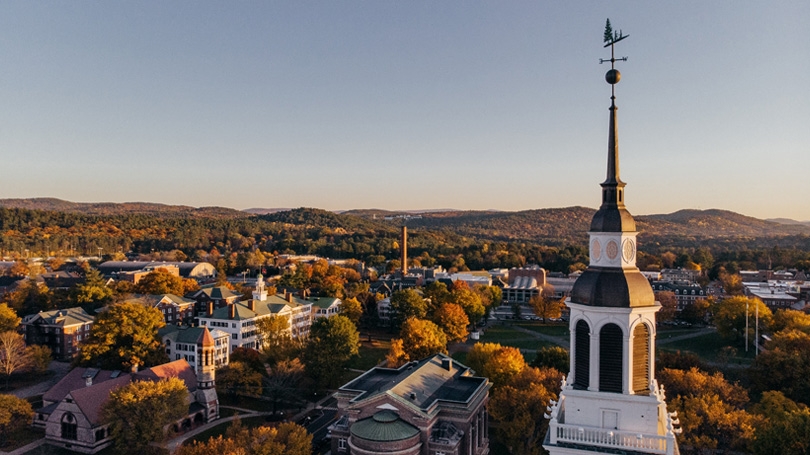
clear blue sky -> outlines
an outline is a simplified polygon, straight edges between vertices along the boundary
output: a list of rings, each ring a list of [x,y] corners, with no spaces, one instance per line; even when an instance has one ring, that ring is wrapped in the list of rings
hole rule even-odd
[[[610,55],[601,45],[605,19],[629,36],[616,49],[630,61],[618,65],[624,77],[617,87],[622,177],[627,183],[627,204],[634,214],[666,213],[685,208],[722,208],[757,217],[810,218],[810,2],[698,1],[666,2],[459,2],[454,1],[188,2],[0,2],[0,198],[53,197],[79,202],[144,201],[197,206],[360,208],[415,209],[441,208],[517,210],[578,205],[598,207],[605,170],[609,92],[599,60]]]

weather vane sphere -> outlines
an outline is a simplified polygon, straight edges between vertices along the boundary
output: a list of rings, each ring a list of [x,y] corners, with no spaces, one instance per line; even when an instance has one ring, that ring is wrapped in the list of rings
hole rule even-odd
[[[613,85],[617,84],[620,80],[621,79],[621,75],[619,71],[615,69],[611,69],[606,73],[605,77],[606,81],[610,84]]]

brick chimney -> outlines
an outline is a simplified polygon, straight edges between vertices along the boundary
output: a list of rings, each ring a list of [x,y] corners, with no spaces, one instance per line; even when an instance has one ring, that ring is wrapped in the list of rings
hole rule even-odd
[[[285,290],[285,299],[286,301],[291,303],[293,298],[293,297],[292,293],[287,293]]]
[[[250,311],[255,311],[255,301],[256,300],[252,299],[248,301],[248,309],[252,310]]]
[[[209,301],[208,304],[207,314],[208,316],[212,316],[214,311],[214,303],[213,301]]]
[[[236,315],[236,311],[235,304],[231,303],[229,305],[228,303],[229,311],[229,318],[231,319],[235,319]]]

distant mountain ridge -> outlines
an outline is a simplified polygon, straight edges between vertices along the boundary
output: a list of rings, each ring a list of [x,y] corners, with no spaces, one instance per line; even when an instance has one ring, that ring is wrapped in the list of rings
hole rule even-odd
[[[138,202],[122,203],[76,203],[54,198],[34,198],[30,199],[0,199],[0,207],[71,213],[99,216],[144,215],[167,219],[198,218],[232,219],[257,217],[267,221],[292,226],[339,228],[348,232],[358,230],[369,234],[391,232],[403,223],[415,230],[421,230],[492,241],[524,241],[551,244],[582,243],[587,241],[587,234],[595,209],[583,207],[551,208],[508,212],[502,211],[424,210],[394,211],[379,209],[356,209],[338,212],[310,208],[288,209],[250,209],[243,211],[220,207],[195,207]],[[810,224],[798,222],[790,223],[759,219],[724,210],[712,209],[708,210],[681,210],[668,214],[635,216],[642,242],[646,244],[673,244],[688,245],[696,242],[733,241],[746,243],[752,239],[797,236],[804,238],[810,237]]]
[[[0,199],[0,207],[70,213],[101,216],[132,214],[141,214],[161,217],[170,216],[182,216],[206,218],[233,218],[250,216],[242,211],[223,207],[194,207],[179,205],[170,205],[157,203],[137,202],[114,203],[110,202],[84,203],[71,202],[55,198],[30,198],[26,199]]]

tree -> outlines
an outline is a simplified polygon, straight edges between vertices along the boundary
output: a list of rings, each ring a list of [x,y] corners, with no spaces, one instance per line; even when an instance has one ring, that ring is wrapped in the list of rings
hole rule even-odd
[[[99,366],[106,369],[129,370],[134,367],[157,365],[168,361],[157,333],[165,324],[163,315],[159,310],[134,303],[126,302],[109,306],[107,310],[99,314],[91,330],[90,338],[80,346],[79,363],[86,366]]]
[[[569,369],[570,362],[569,357],[569,352],[565,349],[559,346],[549,346],[538,349],[535,359],[532,361],[531,366],[539,368],[552,368],[563,373],[567,374]]]
[[[477,323],[485,314],[486,310],[479,295],[473,291],[462,281],[455,281],[451,293],[451,302],[460,305],[466,313],[471,324]]]
[[[757,423],[757,417],[747,412],[742,408],[748,403],[748,394],[741,386],[728,383],[721,373],[710,374],[693,368],[687,371],[681,370],[665,369],[658,373],[658,380],[665,386],[670,409],[678,412],[681,427],[683,431],[679,438],[682,453],[696,453],[703,450],[747,450],[754,439],[754,427]]]
[[[810,333],[810,314],[795,310],[789,309],[777,310],[773,315],[773,322],[771,327],[774,332],[778,332],[784,330],[795,329],[806,333]]]
[[[340,309],[340,314],[346,317],[353,322],[356,326],[359,325],[360,319],[363,313],[362,305],[356,297],[351,297],[343,300]]]
[[[810,453],[810,410],[805,406],[801,406],[777,391],[769,391],[764,393],[759,403],[754,407],[754,411],[764,419],[756,429],[756,439],[754,443],[754,453],[763,455],[776,454],[801,455]]]
[[[302,389],[305,381],[305,370],[304,365],[296,358],[291,360],[283,360],[278,362],[272,367],[268,368],[268,377],[263,379],[262,390],[264,396],[269,398],[273,405],[273,413],[277,412],[278,405],[283,402],[297,404],[303,401],[298,392]]]
[[[10,377],[13,373],[24,370],[30,366],[31,360],[26,350],[25,342],[23,336],[15,332],[8,331],[0,333],[0,372],[5,376],[6,380],[5,389],[8,389]]]
[[[793,329],[789,329],[774,333],[771,341],[767,342],[765,351],[756,358],[749,372],[754,391],[780,390],[788,397],[795,401],[810,405],[810,334]]]
[[[739,342],[745,339],[746,319],[746,308],[748,308],[748,339],[754,342],[755,332],[755,319],[757,311],[759,319],[760,327],[767,329],[771,325],[772,314],[770,310],[760,299],[738,296],[725,299],[716,304],[713,311],[715,324],[719,333],[723,338]]]
[[[113,289],[108,287],[105,280],[99,271],[94,268],[86,272],[84,282],[76,286],[73,290],[73,298],[78,304],[83,305],[101,306],[111,301],[114,293]]]
[[[236,398],[240,396],[256,397],[262,394],[262,375],[248,366],[247,364],[239,361],[231,361],[228,365],[216,371],[216,387],[219,393]]]
[[[36,345],[31,345],[26,348],[26,354],[29,360],[29,369],[32,373],[39,374],[46,372],[52,359],[52,352],[50,348],[46,346]]]
[[[706,299],[698,299],[686,304],[680,314],[680,319],[692,324],[701,324],[705,323],[707,314],[712,302]]]
[[[15,331],[21,322],[21,318],[17,316],[16,312],[5,303],[0,303],[0,332]]]
[[[447,338],[443,331],[433,322],[426,320],[411,317],[403,323],[400,333],[400,337],[396,343],[392,340],[392,347],[388,357],[391,359],[396,359],[395,363],[401,364],[413,360],[419,360],[434,354],[441,353],[446,353]]]
[[[561,317],[564,306],[564,299],[556,299],[548,295],[540,294],[530,298],[529,305],[535,314],[536,315],[542,318],[544,324],[546,323],[546,319],[556,319]]]
[[[423,291],[425,299],[429,301],[431,309],[434,311],[443,304],[451,301],[450,293],[445,283],[437,280],[430,283],[424,287]]]
[[[359,334],[355,325],[347,318],[341,315],[337,315],[329,318],[319,318],[312,324],[309,341],[304,351],[304,359],[305,368],[310,378],[314,379],[320,386],[325,387],[332,386],[340,379],[343,369],[348,361],[359,353]]]
[[[295,357],[298,353],[298,342],[292,338],[288,317],[281,315],[273,315],[256,320],[256,328],[259,335],[261,352],[266,356],[268,363],[273,364],[280,360],[285,360]]]
[[[743,294],[744,287],[743,284],[742,279],[739,274],[734,273],[734,274],[727,273],[724,268],[718,273],[718,277],[723,287],[726,294],[734,296],[738,296]]]
[[[30,423],[34,413],[31,404],[26,400],[12,395],[0,394],[0,447],[4,447],[9,441],[9,436],[13,433],[28,426]]]
[[[427,304],[423,298],[413,289],[407,289],[396,291],[392,294],[390,299],[392,312],[394,317],[392,323],[395,328],[399,328],[404,320],[413,317],[423,319],[427,316]]]
[[[135,292],[142,294],[150,294],[154,295],[167,294],[184,295],[185,285],[182,278],[173,274],[164,268],[157,268],[141,278],[135,286]]]
[[[188,411],[186,400],[188,391],[182,379],[173,377],[158,381],[136,381],[110,392],[109,398],[104,404],[101,411],[103,420],[110,424],[109,429],[117,451],[121,453],[134,454],[143,452],[151,442],[159,442],[165,438],[164,427],[184,417]]]
[[[548,421],[543,416],[551,400],[557,400],[562,376],[557,370],[526,367],[518,374],[514,376],[505,384],[493,390],[488,408],[489,413],[498,423],[495,431],[500,441],[513,453],[519,454],[538,455],[542,452],[541,444],[547,430]]]
[[[461,342],[468,336],[467,326],[469,326],[469,320],[465,312],[459,305],[450,303],[444,303],[433,313],[433,321],[440,327],[447,337],[449,342]]]
[[[467,360],[467,365],[475,371],[477,375],[489,378],[493,384],[493,388],[497,388],[506,384],[526,367],[525,359],[517,348],[506,346],[502,346],[496,343],[476,343],[468,353]]]
[[[229,428],[225,436],[212,437],[206,442],[195,442],[191,445],[183,445],[178,448],[175,455],[203,455],[216,454],[239,455],[310,455],[312,451],[312,435],[303,427],[292,422],[284,422],[275,427],[262,426],[254,428],[243,428],[234,424]]]
[[[677,310],[678,302],[675,293],[671,291],[660,291],[655,293],[656,300],[661,304],[661,308],[656,316],[656,319],[661,322],[674,320]]]

